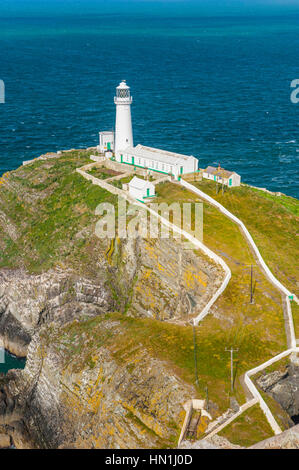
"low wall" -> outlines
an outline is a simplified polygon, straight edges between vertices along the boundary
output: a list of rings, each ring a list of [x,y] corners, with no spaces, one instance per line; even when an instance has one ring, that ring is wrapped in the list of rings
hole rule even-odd
[[[225,289],[231,277],[231,272],[229,268],[222,259],[189,233],[174,225],[155,211],[143,204],[133,199],[125,192],[85,172],[84,170],[95,164],[90,164],[75,170],[86,179],[112,193],[120,196],[140,207],[144,210],[145,209],[156,217],[166,226],[190,241],[193,245],[197,247],[216,263],[222,266],[225,273],[225,278],[221,286],[214,295],[202,311],[194,320],[195,325],[207,315],[210,309],[213,304]],[[279,434],[282,432],[280,428],[267,405],[249,377],[254,374],[285,357],[293,352],[299,352],[299,348],[296,348],[296,338],[295,340],[295,346],[288,350],[283,352],[261,365],[245,373],[244,378],[244,382],[252,394],[254,399],[242,405],[238,413],[237,413],[222,425],[210,434],[218,432],[251,406],[258,402],[275,434]],[[182,180],[181,184],[187,188],[213,204],[222,208],[221,212],[223,212],[238,223],[238,225],[242,224],[245,228],[244,224],[235,217],[214,200],[190,184]],[[190,405],[188,404],[184,423],[179,440],[179,446],[183,439],[190,419],[193,407],[193,403],[190,399]],[[288,315],[290,315],[291,324],[294,328],[289,298],[287,298]],[[248,231],[247,231],[253,244],[255,245]],[[198,400],[197,407],[201,401]],[[271,272],[271,276],[275,279]]]
[[[111,193],[117,195],[124,197],[124,194],[122,190],[117,188],[114,186],[107,183],[103,180],[101,180],[88,173],[81,169],[76,169],[76,173],[77,172],[82,175],[85,179],[91,181],[92,183],[93,184],[105,189]]]
[[[259,401],[260,405],[269,423],[275,434],[280,434],[282,431],[272,414],[268,406],[262,397],[260,393],[254,384],[250,377],[254,375],[287,356],[295,352],[295,353],[299,352],[299,348],[295,347],[287,350],[283,352],[272,358],[266,362],[245,373],[244,380],[247,386],[255,398],[256,397]]]
[[[178,442],[178,447],[179,447],[185,436],[187,429],[189,425],[192,414],[193,409],[192,404],[192,400],[189,400],[186,405],[186,414],[185,418],[181,431]]]
[[[296,340],[293,321],[290,304],[289,296],[293,296],[296,302],[299,303],[297,297],[288,290],[272,273],[266,264],[260,253],[260,252],[253,239],[249,232],[242,221],[235,216],[217,201],[199,189],[187,182],[181,179],[181,185],[195,193],[203,199],[207,201],[211,204],[217,207],[222,213],[228,217],[240,227],[253,250],[261,266],[265,272],[268,278],[278,289],[284,293],[286,297],[290,330],[291,343],[290,347],[296,347]]]
[[[195,410],[201,411],[201,415],[207,417],[211,420],[213,419],[212,418],[209,413],[205,410],[206,401],[205,400],[195,399],[190,399],[184,406],[186,413],[185,419],[183,424],[178,442],[178,447],[179,447],[182,441],[183,441],[191,419],[192,415],[192,411]]]
[[[225,289],[231,277],[231,271],[222,258],[221,258],[197,239],[187,232],[176,226],[149,207],[142,203],[130,197],[128,193],[111,185],[103,180],[101,180],[83,171],[94,165],[94,163],[75,170],[86,179],[108,191],[124,198],[129,202],[134,204],[146,210],[156,217],[162,223],[173,231],[191,242],[195,247],[200,249],[205,254],[216,263],[221,266],[225,274],[225,278],[220,287],[197,317],[193,321],[195,326],[208,314],[209,310],[213,304],[215,302]]]
[[[240,408],[238,412],[237,412],[228,419],[223,423],[221,424],[209,433],[204,436],[204,440],[205,439],[212,437],[217,434],[228,425],[236,419],[244,412],[251,407],[260,402],[257,398],[253,398],[253,399],[247,402],[243,405]]]

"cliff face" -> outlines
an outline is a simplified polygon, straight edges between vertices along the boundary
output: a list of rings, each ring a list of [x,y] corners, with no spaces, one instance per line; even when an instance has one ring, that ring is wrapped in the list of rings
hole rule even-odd
[[[153,317],[160,320],[188,320],[217,286],[218,270],[190,252],[184,253],[178,244],[168,248],[167,242],[139,241],[120,243],[113,249],[107,262],[105,280],[103,267],[101,283],[79,277],[71,271],[50,271],[41,275],[30,275],[20,271],[4,271],[0,272],[1,302],[0,333],[8,350],[18,355],[27,355],[26,370],[12,373],[8,376],[8,381],[2,403],[2,414],[4,422],[12,424],[17,416],[24,435],[28,436],[29,446],[50,448],[65,447],[80,447],[121,448],[150,447],[175,444],[184,415],[182,405],[196,393],[191,386],[185,383],[160,360],[153,356],[138,342],[127,357],[123,354],[121,362],[115,350],[123,341],[125,333],[121,320],[106,320],[106,315],[118,309],[124,315]],[[181,275],[176,272],[176,259],[179,255],[183,261]],[[13,426],[12,436],[23,446]],[[113,344],[105,344],[113,334]],[[9,397],[10,407],[4,406]]]
[[[9,351],[19,356],[27,356],[25,371],[11,371],[1,379],[0,410],[0,431],[12,436],[17,447],[55,448],[60,447],[118,447],[125,448],[167,446],[175,446],[184,416],[182,405],[197,393],[189,381],[184,380],[181,371],[144,346],[142,339],[128,338],[130,332],[128,318],[147,319],[154,322],[167,321],[184,325],[197,315],[221,283],[223,273],[205,257],[183,249],[180,241],[157,239],[97,239],[93,233],[96,220],[94,210],[98,202],[108,200],[110,195],[99,188],[92,188],[70,170],[78,166],[78,153],[70,153],[59,161],[42,161],[7,175],[0,190],[0,266],[0,337]]]
[[[167,365],[151,356],[138,345],[133,355],[120,362],[115,351],[115,342],[109,342],[110,332],[114,330],[114,338],[124,334],[120,321],[106,318],[81,325],[77,322],[65,329],[54,331],[49,337],[45,329],[41,335],[35,336],[29,347],[26,370],[17,376],[14,385],[14,392],[18,390],[17,408],[22,411],[22,422],[24,429],[24,435],[30,435],[31,447],[53,448],[64,447],[87,448],[130,448],[155,447],[163,445],[174,445],[183,419],[182,405],[195,390],[169,372]],[[93,338],[96,330],[96,342]]]

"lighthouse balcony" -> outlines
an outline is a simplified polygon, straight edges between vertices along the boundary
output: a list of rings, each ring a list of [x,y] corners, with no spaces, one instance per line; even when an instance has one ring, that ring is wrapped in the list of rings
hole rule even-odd
[[[131,96],[122,98],[123,97],[118,97],[114,97],[114,103],[116,104],[120,104],[131,105],[133,100],[133,98]]]

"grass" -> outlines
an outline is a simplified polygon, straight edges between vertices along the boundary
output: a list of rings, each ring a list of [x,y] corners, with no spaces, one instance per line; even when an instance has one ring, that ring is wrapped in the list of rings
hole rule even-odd
[[[121,174],[121,173],[108,168],[106,168],[103,166],[99,168],[98,167],[94,168],[92,168],[87,172],[90,174],[100,179],[108,179]]]
[[[140,179],[146,180],[145,179],[145,177],[134,173],[135,174],[132,174],[120,179],[121,180],[111,181],[111,184],[121,189],[123,184],[127,184],[132,180],[134,176],[136,176]]]
[[[38,161],[5,175],[0,186],[0,267],[24,267],[31,272],[41,272],[58,265],[72,267],[75,272],[96,276],[100,275],[96,261],[101,255],[113,259],[118,256],[115,242],[109,247],[103,247],[94,234],[94,227],[97,220],[95,209],[100,202],[115,202],[115,196],[83,179],[74,169],[90,162],[89,153],[84,151],[64,152],[60,158],[49,161]],[[247,243],[237,226],[212,206],[204,202],[204,243],[225,260],[232,272],[232,278],[227,288],[218,300],[212,310],[196,330],[198,374],[200,378],[196,393],[201,398],[205,397],[207,385],[210,399],[215,405],[215,414],[219,415],[229,407],[230,359],[225,349],[232,346],[239,350],[235,358],[235,396],[240,404],[246,401],[239,378],[246,371],[286,349],[286,341],[280,293],[266,280],[259,268],[254,269],[255,288],[253,305],[249,304],[249,264],[256,264]],[[145,350],[149,355],[162,361],[169,369],[187,383],[195,385],[193,327],[178,325],[151,319],[135,318],[117,313],[109,316],[76,322],[53,334],[63,355],[66,367],[71,364],[75,371],[87,367],[94,368],[96,352],[103,347],[108,347],[117,362],[135,368],[135,349]],[[295,286],[296,273],[293,256],[298,252],[295,235],[297,200],[282,200],[276,205],[272,199],[246,187],[242,187],[218,197],[221,202],[244,221],[269,264],[277,267],[282,281],[286,275],[290,284]],[[240,442],[254,442],[267,435],[263,417],[256,409],[242,417],[238,428],[228,427],[234,440],[236,428],[240,431]],[[199,202],[196,195],[172,183],[163,183],[156,186],[158,197],[155,202]],[[125,293],[116,288],[122,273],[117,263],[117,275],[108,273],[105,280],[110,286],[120,310],[123,297],[128,304],[130,292]],[[213,183],[194,183],[213,196]],[[299,312],[296,306],[294,310],[297,337]],[[114,328],[105,328],[111,319],[118,325]]]
[[[95,209],[100,202],[114,202],[115,198],[108,192],[96,186],[92,185],[75,172],[75,168],[79,167],[89,162],[89,152],[75,151],[63,154],[60,158],[49,161],[39,161],[9,173],[4,182],[0,187],[0,213],[8,214],[4,223],[0,223],[0,267],[23,267],[32,272],[39,272],[44,271],[60,263],[75,264],[78,268],[83,263],[88,266],[93,257],[94,248],[99,246],[99,242],[93,233],[93,229],[97,220],[95,214]],[[85,229],[89,234],[81,237],[80,232]],[[84,258],[81,256],[83,245],[85,254]]]
[[[294,324],[295,334],[297,339],[299,340],[299,306],[293,301],[292,300],[291,305],[292,311]]]
[[[136,351],[146,351],[147,355],[161,360],[168,370],[195,387],[194,351],[193,330],[191,326],[182,326],[150,319],[128,317],[118,313],[114,313],[79,322],[75,322],[56,332],[51,341],[57,344],[58,349],[62,347],[65,364],[73,363],[74,373],[84,369],[103,346],[109,348],[114,358],[120,366],[125,365],[130,367],[131,372],[136,365],[135,360]],[[236,326],[224,331],[216,320],[212,328],[196,328],[196,350],[199,380],[199,385],[197,389],[197,397],[205,398],[207,384],[209,391],[209,400],[218,406],[217,415],[225,411],[229,405],[230,369],[229,355],[224,352],[225,347],[232,344],[239,348],[238,360],[234,363],[240,375],[249,369],[251,364],[264,359],[266,343],[263,342],[262,331],[256,331],[249,326]],[[72,363],[75,352],[77,360]],[[113,321],[113,329],[108,326]]]
[[[219,436],[227,438],[231,443],[245,447],[250,447],[258,442],[273,436],[274,434],[259,405],[257,404],[247,410],[243,413],[235,420],[219,432]]]
[[[247,265],[255,264],[253,256],[244,237],[236,225],[211,205],[204,203],[204,243],[225,260],[232,272],[232,277],[227,288],[217,301],[212,311],[217,318],[210,314],[202,321],[199,328],[202,334],[207,333],[210,337],[215,330],[222,334],[226,341],[222,341],[217,355],[226,359],[226,370],[228,374],[229,356],[224,351],[226,347],[234,346],[236,348],[251,331],[253,335],[252,341],[245,341],[238,353],[238,362],[236,366],[235,394],[239,402],[244,402],[245,398],[239,379],[243,372],[255,366],[277,354],[286,348],[286,339],[281,298],[280,294],[267,280],[258,268],[254,268],[255,289],[254,294],[254,304],[250,305],[250,272]],[[158,202],[195,202],[200,201],[196,195],[173,183],[163,183],[157,186]],[[263,342],[263,347],[256,353],[259,341]],[[231,333],[230,340],[227,332]]]
[[[273,274],[293,292],[298,295],[299,291],[298,287],[299,255],[298,231],[299,213],[299,201],[294,198],[286,196],[275,196],[252,188],[248,186],[242,186],[228,190],[222,195],[221,191],[216,195],[215,190],[216,186],[211,182],[205,180],[193,184],[197,187],[213,197],[240,219],[247,227]]]

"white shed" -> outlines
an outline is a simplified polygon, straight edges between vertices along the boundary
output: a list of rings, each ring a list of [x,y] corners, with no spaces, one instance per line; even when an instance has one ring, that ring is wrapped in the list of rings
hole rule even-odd
[[[113,151],[114,149],[114,132],[112,131],[103,131],[99,133],[99,148],[100,152],[104,153],[107,151]]]
[[[149,181],[144,180],[134,176],[128,185],[129,187],[129,194],[136,199],[140,201],[144,202],[144,199],[155,196],[155,188],[154,184]]]
[[[229,187],[233,187],[240,186],[241,182],[241,176],[237,174],[237,173],[233,171],[229,171],[222,168],[221,169],[220,164],[217,168],[212,166],[208,166],[204,171],[203,169],[203,178],[208,179],[215,181],[219,183],[223,183]]]

